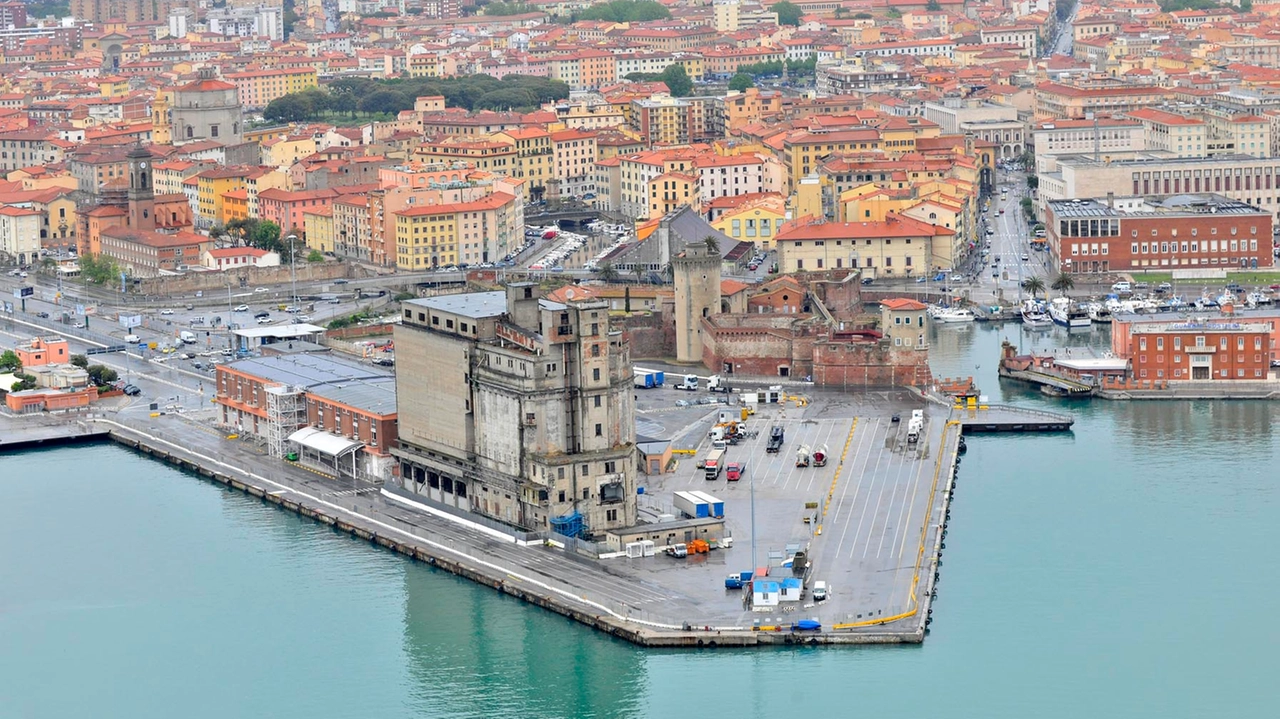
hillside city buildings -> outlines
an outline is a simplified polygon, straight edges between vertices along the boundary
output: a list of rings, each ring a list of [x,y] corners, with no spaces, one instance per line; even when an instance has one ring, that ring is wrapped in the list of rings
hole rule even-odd
[[[395,327],[396,372],[347,365],[320,345],[323,329],[302,323],[266,355],[218,368],[219,424],[320,471],[344,476],[393,478],[407,494],[523,529],[620,529],[636,522],[637,462],[630,356],[670,356],[727,374],[811,379],[822,386],[929,383],[923,308],[909,300],[864,301],[865,283],[907,283],[979,264],[994,197],[1014,182],[1030,191],[1024,207],[1054,270],[1106,283],[1117,273],[1159,271],[1194,277],[1273,267],[1280,193],[1280,2],[1167,12],[1154,2],[964,0],[796,1],[802,15],[787,25],[768,4],[738,0],[690,3],[659,0],[649,21],[581,19],[589,4],[533,0],[502,16],[461,0],[279,4],[250,0],[215,7],[186,0],[72,0],[67,17],[35,17],[26,3],[0,2],[0,263],[13,272],[39,269],[74,278],[84,263],[108,261],[125,289],[213,277],[244,286],[307,264],[428,285],[438,270],[470,270],[465,293],[433,286],[403,304]],[[1133,329],[1133,343],[1193,347],[1183,354],[1131,352],[1135,379],[1252,378],[1274,354],[1273,339],[1246,323],[1208,333],[1156,325]],[[594,257],[568,256],[531,267],[520,253],[555,240],[553,224],[580,229],[592,221],[616,231]],[[554,287],[556,270],[598,271],[594,282]],[[1222,368],[1205,362],[1200,340],[1235,358]],[[524,282],[528,270],[553,276],[548,287]],[[498,91],[480,87],[480,75],[506,79]]]

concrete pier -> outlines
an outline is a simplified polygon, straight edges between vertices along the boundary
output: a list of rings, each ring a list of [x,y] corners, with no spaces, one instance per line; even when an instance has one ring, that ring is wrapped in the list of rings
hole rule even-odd
[[[0,453],[63,445],[105,441],[109,439],[109,432],[90,427],[62,418],[51,419],[43,415],[28,417],[0,415]]]
[[[1047,432],[1068,431],[1074,423],[1074,417],[1065,414],[1006,405],[983,405],[974,407],[953,407],[952,418],[961,424],[964,434],[996,432]]]
[[[288,511],[303,515],[406,557],[437,567],[572,619],[597,630],[646,647],[708,648],[808,644],[863,644],[918,643],[924,639],[954,474],[959,425],[950,421],[941,434],[948,441],[937,447],[927,503],[932,508],[923,519],[915,561],[914,600],[904,614],[842,625],[824,625],[820,631],[795,631],[788,625],[758,626],[716,623],[698,626],[689,621],[677,625],[624,614],[601,602],[597,591],[646,591],[645,584],[609,571],[599,564],[557,561],[557,550],[504,543],[478,533],[468,533],[434,518],[396,508],[350,510],[352,496],[339,492],[318,496],[266,467],[233,465],[233,453],[206,454],[197,443],[172,441],[154,433],[154,428],[129,426],[112,420],[95,420],[91,429],[135,450]],[[438,539],[437,530],[460,538],[459,542]]]

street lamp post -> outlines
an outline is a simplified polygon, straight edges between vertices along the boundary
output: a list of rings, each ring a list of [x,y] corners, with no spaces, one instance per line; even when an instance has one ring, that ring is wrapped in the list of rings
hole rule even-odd
[[[228,304],[228,313],[226,321],[226,327],[228,331],[228,349],[234,351],[234,337],[232,321],[233,312],[232,305],[232,288],[230,278],[227,278]]]
[[[296,287],[296,259],[294,249],[294,244],[297,239],[296,234],[290,234],[287,238],[289,242],[290,265],[291,273],[291,297],[290,304],[297,302]]]

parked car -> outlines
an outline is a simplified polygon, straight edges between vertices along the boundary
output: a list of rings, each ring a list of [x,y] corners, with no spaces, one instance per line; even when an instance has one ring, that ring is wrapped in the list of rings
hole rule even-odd
[[[37,316],[41,318],[48,319],[51,315],[47,312],[42,311],[37,313]]]
[[[234,310],[236,312],[245,312],[249,310],[249,306],[245,304],[242,304],[235,307]]]
[[[254,315],[254,318],[257,319],[269,318],[270,316],[269,312],[265,311],[260,311]]]
[[[348,280],[344,278],[340,278],[335,280],[334,279],[334,284],[339,285],[343,285],[348,284],[349,280]]]

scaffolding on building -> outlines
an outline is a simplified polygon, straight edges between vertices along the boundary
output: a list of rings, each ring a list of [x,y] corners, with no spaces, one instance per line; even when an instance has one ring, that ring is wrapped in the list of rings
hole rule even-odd
[[[276,458],[283,458],[290,452],[288,438],[295,431],[305,423],[305,404],[303,400],[303,391],[301,387],[286,385],[277,385],[266,388],[267,408],[266,436],[269,455]]]

